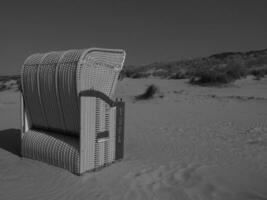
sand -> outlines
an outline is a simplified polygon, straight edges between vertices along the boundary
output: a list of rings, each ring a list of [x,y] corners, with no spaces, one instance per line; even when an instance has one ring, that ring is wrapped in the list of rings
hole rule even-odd
[[[119,83],[116,93],[117,97],[123,97],[126,103],[125,158],[120,162],[93,173],[87,173],[80,177],[62,169],[36,161],[19,157],[20,137],[19,93],[13,89],[0,92],[0,200],[52,199],[111,199],[115,200],[124,199],[179,199],[184,200],[191,199],[246,200],[267,199],[267,78],[257,81],[249,77],[246,79],[240,80],[227,87],[205,87],[189,85],[186,80],[135,79],[125,79]],[[156,84],[160,89],[161,93],[151,100],[135,101],[134,96],[143,92],[149,84]]]

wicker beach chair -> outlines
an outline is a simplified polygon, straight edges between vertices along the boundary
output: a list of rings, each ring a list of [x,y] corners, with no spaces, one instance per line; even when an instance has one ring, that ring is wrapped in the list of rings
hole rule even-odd
[[[111,100],[113,94],[115,89],[119,74],[123,66],[125,56],[125,52],[121,50],[102,49],[97,48],[82,50],[72,50],[57,52],[52,52],[41,54],[33,54],[26,59],[22,67],[21,107],[22,119],[22,125],[21,129],[22,135],[22,156],[41,161],[66,169],[76,174],[81,174],[87,171],[96,169],[107,165],[117,160],[122,159],[123,155],[124,121],[124,102]]]

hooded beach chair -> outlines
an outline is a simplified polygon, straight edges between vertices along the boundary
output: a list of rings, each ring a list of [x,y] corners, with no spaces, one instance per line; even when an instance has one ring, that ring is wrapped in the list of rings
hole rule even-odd
[[[122,159],[123,155],[124,125],[124,102],[111,99],[115,89],[119,74],[122,69],[126,53],[122,50],[118,50],[93,48],[84,50],[72,50],[39,54],[33,54],[26,59],[22,67],[21,82],[21,97],[22,125],[21,129],[22,133],[22,147],[21,152],[23,157],[41,161],[66,169],[76,174],[81,174],[87,171],[96,169],[107,165],[117,160]]]

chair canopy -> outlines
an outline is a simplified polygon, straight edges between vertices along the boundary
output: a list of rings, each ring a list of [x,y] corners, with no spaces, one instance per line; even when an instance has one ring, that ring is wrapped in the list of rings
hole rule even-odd
[[[125,57],[125,52],[122,50],[114,50],[106,49],[92,48],[83,50],[73,50],[53,52],[38,54],[34,54],[28,57],[25,61],[22,68],[22,89],[24,97],[25,106],[30,128],[34,129],[55,130],[71,135],[78,135],[80,132],[80,108],[79,93],[84,90],[93,89],[101,92],[110,97],[112,97]]]

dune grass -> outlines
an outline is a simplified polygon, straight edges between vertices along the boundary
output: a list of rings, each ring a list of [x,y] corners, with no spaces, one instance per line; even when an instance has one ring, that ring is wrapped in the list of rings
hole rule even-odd
[[[158,87],[152,84],[153,85],[149,85],[143,94],[138,95],[134,98],[137,100],[145,100],[152,99],[157,92],[159,91]]]
[[[248,71],[246,67],[238,63],[228,63],[230,64],[219,65],[203,67],[198,68],[193,71],[191,71],[190,83],[194,84],[205,85],[206,85],[227,84],[243,77],[247,77]]]
[[[250,70],[250,74],[254,76],[255,78],[255,80],[262,80],[260,79],[265,77],[266,74],[267,76],[267,66],[265,66],[263,67],[254,68]]]

